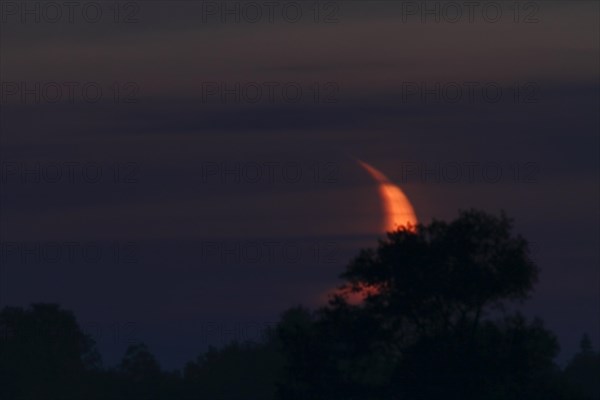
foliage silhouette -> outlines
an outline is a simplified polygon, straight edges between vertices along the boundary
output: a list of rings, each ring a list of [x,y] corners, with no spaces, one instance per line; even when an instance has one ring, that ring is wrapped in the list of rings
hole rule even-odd
[[[344,282],[326,305],[316,310],[297,307],[284,312],[280,321],[260,343],[232,343],[220,349],[212,348],[186,365],[182,371],[164,372],[148,347],[141,343],[130,346],[116,368],[103,368],[92,338],[81,331],[73,314],[53,304],[35,304],[27,309],[8,307],[0,311],[0,398],[11,400],[175,400],[205,399],[364,400],[480,400],[590,400],[599,398],[600,353],[595,352],[588,336],[582,339],[581,350],[563,371],[553,363],[559,349],[555,336],[545,328],[541,320],[528,321],[524,316],[511,310],[528,296],[538,278],[538,268],[530,257],[526,240],[513,233],[512,221],[503,214],[496,216],[470,209],[451,222],[434,221],[430,224],[388,233],[375,249],[362,250],[341,275]]]
[[[578,352],[567,366],[565,370],[566,379],[575,387],[579,388],[581,393],[588,399],[600,399],[600,351],[594,352],[591,341],[587,334],[582,337],[580,345],[580,352]]]
[[[73,314],[56,305],[46,304],[34,304],[28,309],[10,307],[4,308],[0,313],[0,330],[2,337],[0,344],[0,398],[46,399],[64,397],[68,398],[80,396],[85,388],[86,370],[92,370],[99,367],[99,358],[92,339],[81,331]]]
[[[276,391],[276,382],[282,363],[281,357],[271,343],[259,344],[249,342],[243,343],[235,342],[220,350],[211,347],[208,352],[187,364],[184,370],[184,379],[189,393],[200,393],[208,398],[214,399],[247,400],[253,400],[274,399]]]
[[[564,398],[552,384],[558,371],[552,360],[559,351],[555,336],[545,329],[540,321],[528,322],[519,314],[507,314],[508,305],[526,299],[538,277],[538,268],[530,258],[527,241],[512,232],[513,222],[503,214],[498,217],[474,210],[461,212],[457,219],[449,223],[439,221],[389,233],[376,249],[362,250],[341,276],[346,282],[326,306],[314,313],[299,309],[288,312],[277,330],[287,362],[287,378],[280,386],[281,397],[288,399],[483,399],[537,399]],[[358,304],[352,301],[358,294],[365,299]],[[505,316],[500,320],[493,320],[494,315]]]

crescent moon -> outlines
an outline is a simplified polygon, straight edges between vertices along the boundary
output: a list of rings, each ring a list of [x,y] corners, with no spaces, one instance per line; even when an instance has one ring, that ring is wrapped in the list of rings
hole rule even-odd
[[[400,229],[406,229],[410,231],[414,231],[418,221],[413,207],[409,200],[400,187],[390,181],[383,173],[372,166],[362,161],[355,158],[355,160],[378,184],[379,193],[382,200],[385,216],[383,227],[386,233]],[[365,286],[358,292],[346,291],[340,291],[340,289],[330,290],[322,297],[320,301],[330,298],[332,294],[342,294],[350,304],[356,305],[361,303],[369,295],[377,292],[376,288]]]
[[[360,166],[368,172],[369,174],[378,184],[379,193],[383,203],[385,218],[383,229],[387,232],[394,231],[402,228],[412,230],[414,229],[418,222],[414,209],[408,198],[400,188],[389,180],[383,173],[372,166],[360,160],[357,160]]]

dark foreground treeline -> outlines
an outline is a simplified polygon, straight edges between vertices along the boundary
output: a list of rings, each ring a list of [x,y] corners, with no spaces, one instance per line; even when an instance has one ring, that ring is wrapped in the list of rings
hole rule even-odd
[[[499,217],[469,210],[450,223],[437,221],[412,231],[394,231],[374,249],[362,251],[350,264],[342,276],[345,282],[327,306],[315,311],[299,308],[288,310],[261,343],[234,343],[219,350],[213,349],[189,363],[180,371],[165,372],[144,344],[130,346],[119,365],[113,368],[103,368],[93,340],[81,331],[74,316],[56,305],[38,304],[28,308],[4,308],[0,313],[0,399],[7,400],[120,400],[238,399],[243,400],[295,399],[302,400],[439,400],[571,400],[600,398],[600,352],[595,352],[587,335],[582,340],[580,350],[563,370],[553,362],[559,350],[555,336],[545,328],[540,320],[529,321],[520,314],[508,311],[513,302],[524,301],[537,279],[538,269],[529,256],[527,241],[513,234],[511,221],[503,215]]]

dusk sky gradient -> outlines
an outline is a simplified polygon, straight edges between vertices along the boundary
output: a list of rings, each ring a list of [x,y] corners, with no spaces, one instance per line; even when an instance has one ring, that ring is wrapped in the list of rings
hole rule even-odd
[[[360,248],[375,245],[385,218],[375,181],[354,161],[358,158],[376,167],[405,192],[421,222],[453,219],[460,209],[476,208],[495,213],[502,210],[515,219],[517,231],[533,243],[533,256],[541,268],[540,281],[524,309],[528,316],[539,315],[560,338],[562,360],[571,356],[585,331],[600,345],[599,162],[599,3],[587,1],[539,1],[538,23],[514,23],[506,7],[505,16],[495,24],[476,16],[474,23],[422,22],[416,15],[403,22],[402,2],[376,1],[335,2],[337,23],[314,23],[307,2],[300,22],[222,23],[217,16],[205,16],[202,1],[140,1],[137,23],[114,24],[109,17],[98,23],[21,23],[9,14],[0,26],[0,78],[1,82],[0,151],[2,162],[0,237],[3,244],[0,265],[0,306],[54,301],[75,312],[83,326],[98,333],[98,345],[108,365],[117,362],[131,338],[145,341],[165,366],[175,368],[213,344],[222,344],[239,336],[256,337],[261,327],[275,322],[282,311],[295,304],[317,305],[326,291],[340,283],[338,276]],[[24,83],[30,88],[37,82],[97,83],[105,89],[99,102],[89,103],[76,94],[74,103],[24,100],[8,83]],[[299,83],[302,99],[292,104],[277,90],[272,103],[265,94],[258,103],[224,101],[206,91],[222,84],[234,89],[236,81],[248,89],[248,83]],[[23,247],[50,243],[90,242],[103,251],[100,261],[68,260],[63,256],[56,262],[23,257]],[[463,86],[465,82],[504,88],[499,102],[490,102],[479,92],[454,103],[410,92],[421,85],[434,92],[436,83]],[[48,174],[54,164],[101,165],[102,177],[98,183],[84,182],[80,175],[52,182],[21,173],[36,166]],[[133,258],[114,261],[115,241]],[[250,252],[258,246],[263,250],[258,259],[235,248]],[[120,102],[108,87],[118,81]],[[258,180],[251,180],[255,165],[263,166]],[[449,179],[457,166],[463,168],[456,179]],[[138,102],[127,104],[128,94]],[[115,164],[121,174],[115,182]]]

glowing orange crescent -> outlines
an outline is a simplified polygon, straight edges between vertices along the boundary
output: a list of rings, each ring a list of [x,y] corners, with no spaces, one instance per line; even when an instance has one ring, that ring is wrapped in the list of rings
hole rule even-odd
[[[398,186],[394,184],[381,172],[372,166],[360,160],[356,161],[378,182],[379,192],[383,202],[385,218],[384,228],[386,232],[393,231],[403,227],[411,229],[415,227],[418,222],[414,209],[407,197]]]

